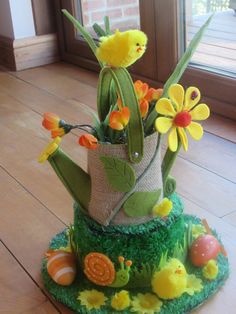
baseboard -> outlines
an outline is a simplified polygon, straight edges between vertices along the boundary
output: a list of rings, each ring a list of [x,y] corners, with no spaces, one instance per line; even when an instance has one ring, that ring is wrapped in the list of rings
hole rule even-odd
[[[0,36],[0,63],[6,67],[12,70],[17,71],[39,66],[55,62],[59,60],[59,56],[57,36],[56,34],[49,34],[47,35],[38,36],[27,38],[14,40]]]

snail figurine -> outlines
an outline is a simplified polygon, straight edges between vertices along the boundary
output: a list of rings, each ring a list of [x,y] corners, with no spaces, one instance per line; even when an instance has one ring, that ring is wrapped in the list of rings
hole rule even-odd
[[[107,256],[101,253],[93,252],[86,255],[84,262],[84,272],[87,278],[91,281],[97,285],[104,286],[114,287],[116,288],[125,286],[129,281],[129,276],[130,268],[132,264],[132,261],[128,260],[125,262],[124,256],[118,256],[118,260],[120,264],[120,270],[116,271],[112,262]]]

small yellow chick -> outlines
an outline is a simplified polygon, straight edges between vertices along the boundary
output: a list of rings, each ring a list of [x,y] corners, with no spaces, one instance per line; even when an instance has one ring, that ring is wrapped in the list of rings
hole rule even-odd
[[[146,49],[147,41],[147,37],[142,31],[138,30],[130,30],[123,32],[117,31],[112,35],[100,38],[100,45],[97,49],[96,54],[98,60],[103,62],[110,66],[115,67],[128,67],[141,57],[144,53]]]
[[[167,263],[160,271],[154,273],[152,281],[152,289],[160,298],[165,299],[172,299],[180,297],[186,290],[187,284],[187,273],[185,268],[183,264],[176,258],[171,258]]]
[[[155,216],[164,217],[168,216],[171,211],[173,207],[172,201],[167,198],[164,198],[161,203],[154,206],[153,211],[153,215]]]
[[[219,269],[218,268],[217,262],[214,260],[212,259],[207,262],[207,263],[203,268],[202,273],[203,271],[203,275],[206,279],[210,280],[214,280],[217,277]]]

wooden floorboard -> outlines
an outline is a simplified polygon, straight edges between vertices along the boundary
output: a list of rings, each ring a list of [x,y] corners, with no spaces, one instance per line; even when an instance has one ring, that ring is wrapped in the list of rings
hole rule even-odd
[[[233,10],[228,10],[223,12],[217,12],[214,16],[196,51],[193,56],[192,61],[198,64],[204,65],[232,73],[235,75],[236,71],[236,19]],[[191,21],[187,23],[187,41],[189,44],[190,41],[205,21],[207,17],[206,15],[201,15],[197,16],[193,16]]]
[[[0,275],[0,313],[10,313],[14,314],[23,313],[39,313],[37,314],[46,313],[59,313],[53,305],[48,301],[46,297],[39,288],[32,280],[5,246],[1,241],[0,244],[0,266],[1,270]],[[34,311],[34,308],[41,309],[41,311]]]
[[[20,270],[20,279],[26,277],[32,287],[36,286],[41,294],[38,301],[30,304],[19,295],[19,299],[23,307],[22,313],[72,313],[54,300],[55,308],[49,296],[45,296],[45,291],[40,292],[43,288],[40,275],[41,260],[52,236],[61,230],[73,220],[72,200],[47,163],[40,166],[37,162],[37,156],[49,140],[49,133],[41,127],[42,114],[47,111],[57,112],[64,120],[74,123],[91,123],[91,118],[88,114],[87,104],[91,109],[95,109],[96,101],[96,90],[97,74],[63,63],[61,63],[15,73],[0,71],[0,141],[1,145],[0,162],[0,190],[1,206],[0,237],[4,244],[3,251],[4,258],[11,258]],[[187,153],[181,152],[173,172],[178,182],[178,190],[186,205],[186,212],[207,218],[208,222],[222,234],[222,238],[228,251],[231,264],[236,264],[235,244],[236,240],[236,177],[235,158],[236,154],[235,135],[235,122],[215,115],[205,125],[206,132],[201,142],[190,142],[190,147]],[[230,309],[236,307],[236,301],[234,297],[236,290],[236,270],[232,269],[232,274],[225,286],[206,306],[194,313],[231,313]],[[85,169],[87,168],[86,150],[76,144],[78,133],[67,135],[63,140],[62,147],[71,157]],[[10,300],[14,297],[18,290],[13,287],[9,296]],[[9,302],[9,313],[15,313],[13,305]],[[7,286],[7,278],[3,277],[3,287]],[[0,313],[4,310],[0,301]]]

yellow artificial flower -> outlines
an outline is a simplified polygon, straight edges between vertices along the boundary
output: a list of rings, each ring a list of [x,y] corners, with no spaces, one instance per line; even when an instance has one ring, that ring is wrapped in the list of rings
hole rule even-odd
[[[164,198],[161,203],[154,206],[153,209],[153,215],[155,216],[164,217],[168,216],[171,211],[173,207],[172,201],[167,198]]]
[[[132,312],[136,312],[139,314],[151,314],[158,313],[161,309],[162,303],[158,298],[157,296],[151,293],[142,294],[140,293],[135,297],[134,297],[131,303],[132,307],[131,310]]]
[[[122,290],[114,295],[111,300],[111,304],[112,308],[118,311],[121,311],[125,309],[130,306],[130,302],[131,302],[129,295],[129,292],[125,290]]]
[[[182,144],[185,151],[187,151],[188,147],[188,139],[186,133],[186,129],[194,140],[200,140],[203,135],[203,129],[201,125],[193,120],[204,120],[208,118],[210,114],[209,108],[205,103],[198,104],[201,96],[199,90],[195,87],[189,87],[185,92],[183,87],[178,84],[174,84],[169,87],[168,94],[170,99],[166,98],[162,98],[157,102],[156,107],[156,111],[165,117],[158,117],[155,122],[155,126],[157,131],[163,134],[167,133],[170,130],[168,138],[168,145],[170,150],[174,152],[178,150],[178,137]]]
[[[94,289],[90,290],[85,290],[79,293],[77,300],[79,300],[83,306],[85,306],[87,310],[98,309],[100,309],[101,306],[105,305],[105,303],[107,299],[107,297],[105,297],[104,293],[98,291]]]
[[[206,230],[204,226],[200,224],[193,224],[192,227],[192,235],[194,239],[198,238],[201,234],[202,235],[206,234]]]
[[[187,278],[187,283],[186,292],[190,295],[192,296],[195,292],[199,292],[201,291],[203,287],[202,284],[202,280],[198,278],[195,275],[191,274],[193,275],[188,275]]]
[[[50,142],[42,152],[39,157],[38,160],[39,163],[43,163],[47,160],[49,156],[53,154],[57,149],[58,148],[61,141],[61,139],[60,137],[56,137],[53,141]]]
[[[206,279],[213,280],[217,277],[219,269],[218,268],[217,262],[215,260],[211,259],[212,260],[209,260],[207,264],[204,266],[202,271],[203,273],[203,275]]]

